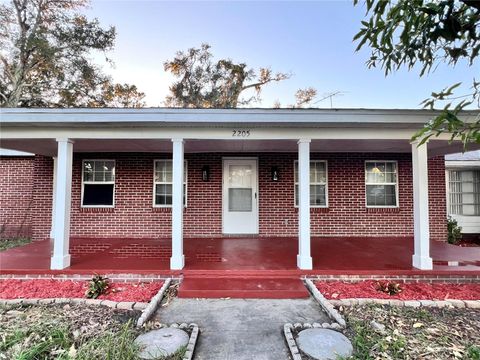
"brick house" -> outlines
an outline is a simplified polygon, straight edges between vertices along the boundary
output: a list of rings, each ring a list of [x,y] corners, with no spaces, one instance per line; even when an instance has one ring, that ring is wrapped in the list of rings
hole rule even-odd
[[[261,238],[296,237],[298,244],[297,265],[299,269],[311,269],[310,238],[316,236],[398,237],[414,241],[413,267],[431,270],[430,240],[446,241],[445,154],[457,152],[462,146],[439,136],[421,146],[410,142],[412,134],[434,116],[435,112],[420,110],[368,110],[192,109],[2,109],[1,147],[37,154],[33,156],[2,156],[0,163],[0,224],[4,233],[29,234],[34,240],[53,239],[52,270],[70,266],[69,237],[96,238],[101,245],[102,238],[171,238],[172,252],[170,269],[182,269],[184,265],[183,243],[194,237],[256,236]],[[465,117],[474,117],[478,113],[465,111]]]

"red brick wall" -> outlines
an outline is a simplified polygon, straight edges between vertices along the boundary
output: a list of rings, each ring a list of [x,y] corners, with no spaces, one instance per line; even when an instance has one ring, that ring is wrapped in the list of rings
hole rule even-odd
[[[447,237],[447,224],[446,185],[445,163],[442,155],[429,160],[428,164],[429,184],[429,199],[430,231],[431,238],[437,240],[446,241]]]
[[[312,235],[322,236],[413,236],[411,154],[379,154],[331,153],[321,154],[313,153],[310,158],[328,160],[329,209],[311,209]],[[153,193],[153,160],[170,157],[164,154],[130,154],[75,154],[73,173],[71,235],[75,237],[149,237],[153,238],[170,237],[171,209],[152,209]],[[259,219],[261,236],[296,236],[298,212],[294,205],[293,164],[297,155],[293,153],[231,154],[186,154],[188,173],[188,203],[184,218],[184,233],[185,237],[222,236],[222,156],[259,156]],[[81,188],[81,159],[116,159],[115,209],[84,209],[80,208]],[[400,209],[365,209],[364,160],[398,160]],[[444,240],[446,235],[446,216],[444,166],[442,157],[429,159],[429,183],[431,235],[434,240]],[[50,226],[52,161],[43,157],[37,157],[36,165],[37,181],[34,192],[35,206],[34,226],[35,238],[48,238]],[[209,165],[211,177],[209,182],[201,182],[201,167]],[[278,166],[280,173],[280,182],[271,182],[270,177],[271,166]]]
[[[32,211],[32,216],[33,236],[34,240],[39,240],[47,238],[50,236],[52,207],[53,181],[53,158],[42,156],[35,156],[34,179],[33,201],[34,207]]]
[[[76,154],[74,158],[74,165],[72,188],[72,206],[71,233],[73,237],[150,237],[154,238],[169,237],[171,233],[171,208],[153,208],[153,164],[155,159],[170,158],[167,154],[119,154],[80,155]],[[184,236],[221,236],[221,156],[214,154],[186,155],[188,173],[187,186],[188,197],[184,217]],[[81,165],[82,159],[96,159],[94,158],[116,159],[115,209],[99,209],[81,208]],[[211,182],[201,182],[201,168],[209,164],[211,171]]]
[[[34,157],[2,156],[0,160],[0,238],[8,238],[24,236],[31,236],[32,230],[30,213],[29,209],[32,203],[32,197],[34,166]]]
[[[411,154],[377,154],[333,153],[321,154],[311,154],[311,160],[327,160],[328,168],[328,209],[318,208],[311,208],[311,234],[317,236],[413,236],[413,196],[411,158]],[[293,205],[294,198],[293,173],[293,163],[296,158],[296,154],[266,154],[260,157],[260,234],[296,235],[298,213]],[[399,175],[399,209],[366,209],[365,204],[364,160],[397,160]],[[444,162],[442,157],[429,158],[429,181],[431,239],[444,240],[446,236],[446,211]],[[281,182],[270,182],[270,169],[272,165],[279,167]]]

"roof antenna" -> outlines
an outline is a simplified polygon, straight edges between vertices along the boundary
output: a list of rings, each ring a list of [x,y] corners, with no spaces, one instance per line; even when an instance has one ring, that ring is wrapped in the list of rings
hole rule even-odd
[[[348,92],[342,91],[333,91],[335,92],[323,93],[324,97],[313,103],[314,104],[316,104],[324,100],[329,99],[330,99],[330,108],[333,108],[333,97],[336,96],[342,96]]]

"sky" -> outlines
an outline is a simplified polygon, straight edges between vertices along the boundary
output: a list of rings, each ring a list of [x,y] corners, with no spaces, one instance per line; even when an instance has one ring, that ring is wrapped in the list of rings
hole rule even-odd
[[[215,59],[229,58],[237,62],[244,62],[251,68],[269,67],[273,70],[293,74],[289,80],[267,85],[261,93],[262,102],[251,105],[257,107],[272,107],[277,100],[285,107],[295,102],[294,94],[299,88],[314,87],[318,92],[317,100],[335,92],[342,92],[332,98],[332,104],[328,98],[313,105],[317,108],[420,108],[420,103],[433,92],[460,81],[470,85],[477,70],[462,62],[453,67],[441,64],[433,73],[420,78],[418,69],[408,71],[404,69],[386,77],[382,69],[368,69],[365,63],[369,56],[368,48],[355,52],[356,44],[351,40],[360,27],[360,21],[364,18],[365,10],[363,6],[353,6],[351,1],[194,1],[122,1],[93,0],[87,12],[88,17],[97,17],[103,26],[114,25],[117,31],[116,48],[107,55],[115,62],[115,67],[105,66],[104,70],[117,82],[134,84],[145,93],[148,107],[163,106],[163,101],[174,78],[163,70],[163,62],[173,58],[176,52],[207,43],[211,45]],[[104,57],[96,56],[98,61]]]

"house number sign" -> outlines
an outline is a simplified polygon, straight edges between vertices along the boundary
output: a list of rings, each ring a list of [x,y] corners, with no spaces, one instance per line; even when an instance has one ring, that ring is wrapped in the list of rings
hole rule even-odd
[[[251,136],[250,135],[250,129],[233,129],[232,132],[232,137],[243,137],[243,138]]]

